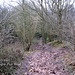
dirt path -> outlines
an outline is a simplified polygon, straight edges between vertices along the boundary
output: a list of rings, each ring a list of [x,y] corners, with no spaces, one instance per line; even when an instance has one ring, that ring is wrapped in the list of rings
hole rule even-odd
[[[44,50],[38,51],[40,52],[35,52],[28,56],[24,58],[24,59],[21,64],[21,65],[16,74],[13,75],[74,75],[72,74],[66,69],[64,64],[62,60],[60,58],[65,52],[66,54],[66,50],[62,49],[58,50],[53,49],[49,46],[47,45],[43,48],[39,45],[39,46],[35,48],[43,49]]]

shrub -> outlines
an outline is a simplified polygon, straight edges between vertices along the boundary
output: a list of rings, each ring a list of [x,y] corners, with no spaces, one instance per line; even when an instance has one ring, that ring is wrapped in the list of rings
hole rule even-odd
[[[4,49],[4,48],[0,50],[0,72],[5,73],[3,74],[7,73],[11,73],[9,74],[13,73],[19,66],[17,65],[20,64],[20,60],[22,59],[23,55],[20,51],[20,50],[13,51],[12,49],[8,50],[9,49]]]
[[[34,36],[34,37],[39,38],[43,37],[42,36],[42,34],[38,32],[36,32]]]

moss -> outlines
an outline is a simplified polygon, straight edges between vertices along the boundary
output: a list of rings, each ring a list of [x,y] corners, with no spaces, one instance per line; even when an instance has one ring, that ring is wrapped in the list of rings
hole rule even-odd
[[[63,41],[60,41],[56,40],[58,41],[53,41],[51,44],[51,46],[56,46],[63,43],[61,42]]]
[[[73,68],[71,67],[66,68],[72,73],[73,73]]]

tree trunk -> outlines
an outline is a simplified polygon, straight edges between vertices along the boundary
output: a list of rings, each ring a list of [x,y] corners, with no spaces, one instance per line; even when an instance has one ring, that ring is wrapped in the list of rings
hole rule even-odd
[[[25,51],[29,51],[29,50],[31,46],[31,42],[30,42],[25,49]]]
[[[28,51],[29,51],[31,44],[28,44],[28,45],[25,50]]]
[[[59,35],[59,41],[62,41],[62,8],[61,10],[60,6],[62,3],[62,1],[58,0],[58,7],[57,5],[58,12],[57,17],[58,15],[57,20],[58,18],[58,23],[57,21],[58,25]]]

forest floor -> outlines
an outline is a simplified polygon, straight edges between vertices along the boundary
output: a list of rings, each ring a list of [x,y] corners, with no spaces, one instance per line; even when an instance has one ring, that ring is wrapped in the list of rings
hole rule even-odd
[[[64,49],[60,49],[54,48],[52,47],[47,44],[43,47],[42,46],[41,43],[33,45],[34,46],[34,50],[27,54],[26,52],[24,56],[23,55],[24,60],[22,62],[21,60],[21,65],[20,65],[18,70],[15,72],[14,71],[14,75],[75,75],[74,71],[75,73],[75,63],[73,66],[72,64],[72,60],[73,60],[73,63],[75,61],[75,57],[74,57],[75,53],[72,52],[68,50],[63,48]],[[70,59],[72,58],[74,59]]]

